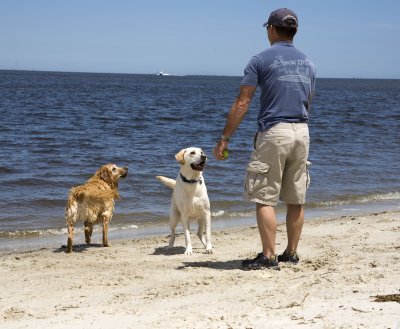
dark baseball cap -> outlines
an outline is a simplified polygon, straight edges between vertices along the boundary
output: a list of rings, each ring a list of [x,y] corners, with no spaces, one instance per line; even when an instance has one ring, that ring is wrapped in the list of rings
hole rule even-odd
[[[263,27],[269,25],[285,27],[293,27],[297,28],[298,26],[298,20],[297,15],[291,10],[286,8],[282,8],[274,11],[270,14],[268,21],[263,24]]]

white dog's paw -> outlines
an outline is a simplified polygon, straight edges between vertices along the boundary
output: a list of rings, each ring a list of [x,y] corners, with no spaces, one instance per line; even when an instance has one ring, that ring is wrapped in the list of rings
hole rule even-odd
[[[192,248],[188,248],[186,249],[184,254],[187,255],[192,255],[193,253]]]
[[[211,246],[210,248],[206,248],[206,253],[208,254],[212,254],[213,252],[213,250]]]

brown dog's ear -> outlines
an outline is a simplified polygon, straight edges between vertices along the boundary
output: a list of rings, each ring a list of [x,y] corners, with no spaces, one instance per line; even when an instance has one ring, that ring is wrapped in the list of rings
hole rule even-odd
[[[105,166],[101,168],[100,169],[98,172],[98,176],[107,183],[110,187],[114,187],[115,186],[115,182],[113,177],[110,171],[107,166]]]
[[[186,152],[186,149],[181,150],[179,153],[178,152],[175,156],[176,160],[182,164],[183,166],[185,163],[184,156]]]

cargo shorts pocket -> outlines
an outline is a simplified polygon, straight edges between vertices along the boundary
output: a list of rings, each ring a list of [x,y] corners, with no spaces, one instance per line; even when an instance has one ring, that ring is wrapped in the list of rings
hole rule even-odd
[[[310,169],[310,168],[312,164],[310,161],[307,161],[306,164],[306,188],[307,190],[311,182]]]
[[[263,189],[267,189],[267,174],[269,169],[269,165],[265,163],[258,161],[254,161],[248,164],[247,173],[245,181],[245,189],[248,194],[252,195]]]

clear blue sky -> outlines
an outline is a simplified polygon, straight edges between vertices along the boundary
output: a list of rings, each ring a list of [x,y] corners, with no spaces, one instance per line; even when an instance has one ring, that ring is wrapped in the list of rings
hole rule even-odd
[[[0,0],[0,69],[13,69],[96,72],[135,73],[153,73],[160,70],[176,74],[226,75],[241,76],[244,68],[251,56],[269,46],[263,25],[271,11],[281,7],[288,7],[299,15],[299,30],[294,43],[316,63],[318,77],[371,78],[400,78],[400,0],[330,0],[294,0],[290,1],[244,0],[35,0]]]

